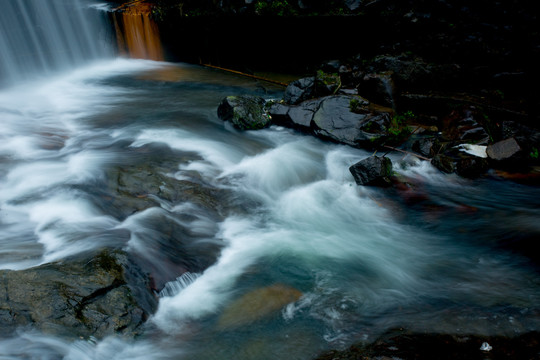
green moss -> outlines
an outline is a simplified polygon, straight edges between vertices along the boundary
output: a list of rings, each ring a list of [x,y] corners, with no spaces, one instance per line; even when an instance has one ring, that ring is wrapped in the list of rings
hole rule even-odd
[[[396,115],[392,117],[390,125],[387,130],[389,135],[387,143],[395,144],[404,141],[411,131],[407,124],[416,118],[416,115],[412,111],[409,111]]]
[[[256,14],[262,15],[285,16],[295,16],[299,14],[296,8],[290,4],[288,0],[276,0],[269,2],[262,0],[258,0],[254,6]]]
[[[339,74],[335,73],[326,73],[322,70],[318,70],[316,75],[317,79],[321,81],[326,85],[334,85],[339,84],[340,80]]]
[[[357,113],[359,112],[361,108],[361,104],[359,100],[355,98],[354,98],[352,99],[351,99],[349,104],[349,108],[351,112]]]

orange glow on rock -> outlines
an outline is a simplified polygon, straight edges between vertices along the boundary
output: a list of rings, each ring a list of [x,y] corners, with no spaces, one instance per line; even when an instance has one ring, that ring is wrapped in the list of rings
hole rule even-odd
[[[155,60],[160,61],[164,59],[158,28],[156,24],[150,16],[151,12],[150,5],[139,2],[123,8],[119,11],[114,13],[114,21],[116,30],[118,45],[121,54],[133,58]]]

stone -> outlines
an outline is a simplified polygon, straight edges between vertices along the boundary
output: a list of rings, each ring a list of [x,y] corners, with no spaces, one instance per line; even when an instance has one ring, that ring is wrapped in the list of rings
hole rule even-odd
[[[447,173],[451,173],[455,172],[457,164],[456,163],[455,159],[452,158],[443,154],[437,154],[432,158],[431,163],[434,166],[441,171]]]
[[[229,96],[223,99],[218,108],[218,117],[225,121],[230,121],[237,129],[244,130],[255,130],[264,128],[269,126],[271,122],[270,116],[266,112],[264,108],[265,100],[260,97],[248,95],[241,95],[239,96]]]
[[[281,284],[275,284],[270,286],[253,290],[247,293],[231,303],[225,309],[218,321],[218,328],[222,330],[225,329],[235,328],[252,323],[275,313],[288,304],[296,301],[302,296],[302,292],[294,288]]]
[[[291,107],[288,113],[290,120],[290,126],[300,130],[307,131],[311,129],[311,122],[315,114],[320,106],[321,100],[316,99],[306,101],[295,107]]]
[[[412,146],[412,150],[424,156],[432,158],[436,153],[437,149],[435,149],[437,141],[435,138],[429,137],[431,138],[421,138],[415,141]]]
[[[370,102],[360,97],[340,95],[330,96],[321,99],[321,103],[313,118],[312,124],[313,132],[320,137],[332,140],[341,143],[357,147],[369,147],[375,145],[377,141],[384,139],[387,135],[386,131],[390,125],[390,112],[380,111],[372,111],[368,106]]]
[[[515,138],[509,138],[488,146],[486,150],[488,157],[491,159],[498,161],[508,160],[517,156],[522,150]]]
[[[292,105],[296,105],[302,102],[310,99],[315,96],[315,84],[316,82],[315,77],[308,77],[299,79],[292,82],[288,85],[286,89],[283,97],[283,101],[287,104]]]
[[[456,169],[456,173],[462,177],[471,178],[476,178],[486,173],[488,169],[488,161],[484,158],[479,157],[475,156],[469,156],[462,158],[457,161]]]
[[[349,168],[350,171],[354,178],[357,185],[387,186],[391,185],[390,177],[392,176],[392,163],[390,159],[386,157],[371,156],[358,162]]]
[[[24,270],[14,271],[6,270],[0,271],[0,316],[2,323],[0,330],[0,336],[11,336],[16,329],[21,327],[30,328],[68,338],[91,337],[101,338],[111,335],[133,337],[141,333],[145,320],[157,309],[157,300],[151,291],[149,278],[132,260],[128,254],[119,250],[103,250],[95,254],[79,255],[55,262]]]
[[[393,108],[395,107],[394,95],[395,91],[395,86],[392,77],[392,72],[386,72],[382,73],[374,73],[366,74],[358,86],[358,94],[375,103],[385,106]]]

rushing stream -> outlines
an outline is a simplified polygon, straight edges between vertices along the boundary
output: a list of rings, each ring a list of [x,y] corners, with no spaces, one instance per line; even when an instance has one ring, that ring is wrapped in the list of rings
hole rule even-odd
[[[397,173],[408,178],[416,190],[386,190],[356,186],[347,168],[370,153],[361,150],[329,143],[276,126],[260,131],[239,132],[217,118],[216,109],[223,96],[244,93],[279,99],[283,89],[219,71],[191,65],[138,60],[105,58],[32,81],[19,82],[0,89],[0,269],[25,269],[92,249],[106,246],[123,248],[136,255],[156,279],[161,296],[157,313],[148,320],[145,335],[132,341],[113,337],[72,342],[26,329],[0,341],[0,359],[311,359],[324,349],[345,347],[357,341],[372,341],[386,330],[401,326],[415,331],[457,334],[514,335],[540,329],[540,283],[534,261],[514,250],[521,239],[540,238],[540,188],[499,180],[493,177],[472,181],[442,174],[426,162],[391,154]],[[156,199],[154,206],[132,213],[114,203],[116,185],[110,175],[125,167],[157,169],[173,181],[188,180],[214,190],[223,203],[206,205],[182,198]],[[181,251],[172,247],[175,242],[182,245]]]

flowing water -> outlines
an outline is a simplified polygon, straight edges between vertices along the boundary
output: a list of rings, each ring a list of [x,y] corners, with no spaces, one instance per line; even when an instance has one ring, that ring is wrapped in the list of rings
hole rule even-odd
[[[25,72],[13,74],[16,85],[0,89],[0,269],[21,270],[95,248],[120,247],[136,255],[159,281],[160,301],[157,313],[148,320],[145,335],[133,341],[113,337],[72,342],[25,329],[0,342],[0,359],[311,359],[324,349],[342,348],[358,341],[371,341],[390,328],[401,327],[417,331],[457,334],[514,335],[539,329],[540,282],[534,261],[515,250],[522,241],[539,237],[540,188],[489,178],[472,181],[441,174],[428,163],[393,155],[397,173],[408,179],[412,188],[384,190],[356,186],[347,168],[370,153],[361,150],[329,143],[279,127],[256,131],[238,132],[217,118],[216,107],[224,96],[234,94],[256,94],[269,99],[281,97],[282,89],[241,77],[191,65],[112,58],[84,64],[29,82]],[[171,183],[188,180],[220,193],[210,205],[180,196],[157,199],[151,207],[132,212],[114,202],[118,185],[110,175],[127,168],[156,169]],[[2,42],[2,71],[15,67]]]

